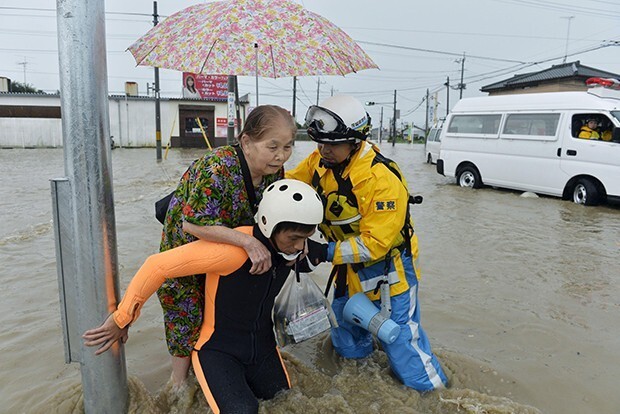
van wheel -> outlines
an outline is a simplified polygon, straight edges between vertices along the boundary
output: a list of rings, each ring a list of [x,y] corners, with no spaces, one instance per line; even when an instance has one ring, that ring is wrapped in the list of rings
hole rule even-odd
[[[587,205],[595,205],[599,204],[600,198],[599,190],[592,180],[585,178],[580,178],[576,183],[573,189],[573,201],[578,204]]]
[[[482,181],[479,173],[475,167],[471,166],[465,166],[459,170],[457,178],[457,182],[461,187],[480,188],[482,185]]]
[[[429,153],[427,157],[427,164],[432,164],[432,157],[430,153]]]

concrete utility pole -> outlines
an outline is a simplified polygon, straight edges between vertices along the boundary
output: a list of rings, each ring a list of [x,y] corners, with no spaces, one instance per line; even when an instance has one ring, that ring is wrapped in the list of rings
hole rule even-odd
[[[429,128],[429,90],[427,87],[426,94],[426,108],[425,127],[425,143],[428,136]]]
[[[66,362],[80,362],[84,407],[86,413],[127,413],[128,389],[123,345],[119,342],[103,355],[95,356],[95,350],[84,346],[81,336],[85,330],[99,326],[117,306],[119,293],[116,235],[112,183],[106,51],[105,14],[104,2],[97,0],[57,0],[58,45],[65,177],[52,181],[52,192],[57,265]]]
[[[319,102],[320,92],[320,78],[317,78],[317,89],[316,104],[318,107]]]
[[[293,76],[293,94],[292,111],[292,115],[296,122],[296,76]]]
[[[567,29],[566,41],[565,46],[565,53],[562,64],[563,63],[566,63],[568,51],[569,37],[571,21],[576,16],[568,16],[566,17],[560,17],[568,20]]]
[[[234,75],[235,102],[236,126],[235,133],[237,137],[239,135],[242,128],[242,121],[240,113],[239,90],[238,83],[238,79],[237,75]],[[243,119],[243,123],[245,123],[245,116]]]
[[[380,123],[379,132],[379,143],[383,142],[382,141],[383,120],[383,111],[384,107],[382,105],[381,107]]]
[[[27,85],[26,72],[26,68],[29,62],[26,59],[26,57],[24,57],[24,61],[20,62],[17,62],[17,64],[23,66],[24,85],[25,86]]]
[[[393,112],[392,127],[393,133],[392,146],[395,146],[396,136],[396,125],[397,111],[396,107],[397,99],[397,90],[394,90],[394,97]]]
[[[258,58],[259,60],[258,53],[258,43],[254,43],[255,55],[255,79],[256,99],[256,106],[259,106],[259,94],[258,75]]]
[[[227,126],[227,145],[232,145],[235,139],[235,87],[235,75],[228,75],[228,83],[227,106],[227,117],[228,121]]]
[[[317,90],[316,103],[317,107],[319,105],[320,91],[320,85],[325,83],[327,82],[321,82],[320,78],[317,78]]]
[[[160,98],[159,67],[154,67],[154,79],[155,85],[154,89],[155,97],[155,106],[156,128],[156,158],[159,163],[162,159],[161,129],[161,121]],[[158,23],[157,1],[153,1],[153,24],[155,27]]]
[[[460,60],[461,66],[461,76],[459,86],[460,93],[459,95],[459,99],[462,99],[463,91],[464,88],[465,90],[465,86],[463,82],[464,74],[465,53],[466,52],[463,52],[463,56]]]
[[[446,86],[447,103],[446,101],[446,116],[448,116],[449,112],[449,101],[450,83],[450,79],[448,75],[446,83],[443,84]]]

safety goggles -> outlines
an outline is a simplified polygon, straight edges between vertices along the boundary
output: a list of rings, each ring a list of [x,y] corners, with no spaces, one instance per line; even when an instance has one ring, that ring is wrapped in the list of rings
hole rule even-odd
[[[313,140],[320,142],[334,143],[343,142],[350,142],[358,139],[362,140],[366,139],[366,134],[351,128],[347,126],[341,118],[333,112],[325,108],[314,105],[309,107],[306,115],[305,122],[307,126],[307,132]]]

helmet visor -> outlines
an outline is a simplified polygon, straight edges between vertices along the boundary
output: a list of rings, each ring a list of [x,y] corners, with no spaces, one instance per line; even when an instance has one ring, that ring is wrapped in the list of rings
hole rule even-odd
[[[322,107],[313,105],[308,108],[305,120],[307,126],[313,125],[317,132],[321,133],[344,132],[347,128],[347,127],[339,116],[331,111]]]
[[[348,127],[338,115],[328,109],[314,105],[309,107],[306,115],[305,122],[308,128],[308,133],[313,140],[320,142],[350,142],[359,139],[364,140],[367,135]]]

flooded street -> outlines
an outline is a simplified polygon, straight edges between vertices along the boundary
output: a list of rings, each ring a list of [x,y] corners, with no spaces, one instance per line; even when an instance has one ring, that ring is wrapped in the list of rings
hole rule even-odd
[[[435,167],[425,163],[423,145],[382,144],[382,152],[399,163],[414,194],[424,195],[424,203],[415,206],[412,213],[420,240],[422,275],[420,287],[421,318],[434,350],[449,376],[451,388],[423,396],[400,385],[391,375],[385,355],[380,351],[362,361],[344,361],[336,356],[326,335],[287,350],[286,360],[294,389],[261,406],[261,413],[583,413],[614,414],[620,412],[620,334],[620,206],[585,207],[550,197],[528,198],[516,192],[486,188],[478,190],[463,189],[436,173]],[[0,413],[80,413],[80,374],[78,364],[65,365],[60,319],[49,179],[65,175],[62,149],[0,149],[0,240],[1,348]],[[154,217],[154,202],[170,191],[189,163],[203,153],[198,150],[171,150],[166,161],[155,162],[155,149],[117,149],[112,152],[116,224],[122,292],[145,258],[158,250],[161,226]],[[131,413],[205,412],[207,405],[196,383],[180,393],[172,391],[168,382],[170,372],[158,300],[152,297],[131,329],[125,351],[131,387]],[[287,168],[291,168],[315,147],[311,142],[298,142]],[[322,264],[315,277],[323,288],[328,268]]]

